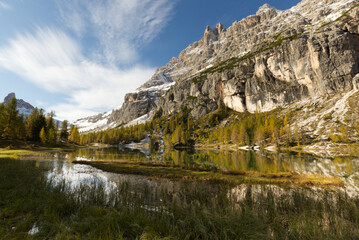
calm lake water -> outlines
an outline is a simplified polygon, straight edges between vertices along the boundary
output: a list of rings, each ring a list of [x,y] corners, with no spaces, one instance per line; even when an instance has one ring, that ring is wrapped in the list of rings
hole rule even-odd
[[[51,161],[40,161],[39,165],[46,166],[50,169],[47,176],[57,182],[66,182],[70,188],[75,188],[84,184],[101,183],[105,188],[109,192],[117,188],[120,183],[127,182],[136,187],[140,188],[144,186],[155,189],[165,188],[169,191],[176,191],[177,182],[162,179],[158,180],[154,180],[141,176],[108,173],[87,165],[71,163],[77,160],[87,161],[104,160],[108,161],[143,162],[160,163],[169,165],[184,166],[194,168],[207,169],[213,169],[241,171],[254,171],[265,173],[294,172],[300,174],[319,174],[338,177],[342,179],[344,183],[344,187],[334,187],[328,190],[345,192],[350,196],[357,196],[359,193],[359,159],[351,158],[336,158],[332,159],[324,158],[318,158],[308,154],[288,153],[278,153],[242,151],[167,151],[152,155],[145,151],[127,149],[109,148],[101,149],[81,149],[73,152],[65,153],[54,153]],[[256,189],[275,188],[278,194],[291,193],[296,190],[319,193],[325,190],[315,187],[309,189],[296,187],[283,189],[280,187],[269,185],[252,186]],[[232,190],[239,193],[249,187],[246,185],[241,185]],[[202,183],[195,183],[199,185],[207,185]]]
[[[175,227],[184,230],[181,234],[188,235],[186,239],[239,239],[239,236],[252,236],[244,239],[358,239],[359,219],[359,160],[354,158],[318,158],[308,154],[237,151],[167,151],[155,154],[144,151],[125,149],[109,148],[105,149],[83,149],[71,152],[54,152],[34,162],[12,161],[20,166],[29,166],[33,169],[39,168],[43,171],[33,171],[37,173],[45,174],[45,178],[41,178],[50,190],[85,206],[101,206],[116,213],[128,214],[126,222],[135,226],[139,224],[134,216],[150,219],[157,227],[158,223],[168,223],[169,228]],[[254,171],[266,173],[294,172],[300,174],[319,174],[338,177],[343,180],[344,185],[340,187],[323,188],[318,187],[281,186],[269,184],[241,184],[236,186],[227,184],[196,181],[176,181],[164,179],[153,179],[143,176],[110,173],[76,161],[86,161],[100,160],[119,162],[147,162],[204,169],[217,169],[223,171]],[[262,237],[252,237],[260,233]],[[37,229],[36,223],[33,228]]]

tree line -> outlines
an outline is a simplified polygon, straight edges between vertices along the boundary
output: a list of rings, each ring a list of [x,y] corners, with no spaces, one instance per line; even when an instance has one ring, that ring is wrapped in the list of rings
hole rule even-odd
[[[13,97],[8,104],[2,103],[0,105],[0,139],[17,140],[25,140],[40,143],[43,145],[54,145],[58,143],[66,143],[68,142],[78,144],[80,143],[80,135],[77,127],[72,125],[69,129],[69,124],[66,120],[61,123],[61,127],[59,126],[59,122],[54,119],[56,113],[52,112],[45,114],[44,109],[35,108],[27,118],[17,110],[17,101],[15,97]]]
[[[84,145],[92,143],[98,143],[116,145],[120,143],[126,144],[132,142],[138,142],[145,138],[150,131],[153,127],[150,122],[145,124],[141,124],[133,126],[123,127],[105,130],[103,131],[94,132],[83,134],[81,134],[80,139],[80,144]]]
[[[288,123],[288,116],[279,117],[274,113],[234,113],[219,101],[219,107],[217,111],[200,120],[195,120],[191,115],[191,109],[184,107],[177,113],[170,116],[162,116],[163,111],[160,109],[154,116],[153,120],[144,124],[132,126],[123,126],[119,128],[90,133],[81,135],[80,144],[98,143],[111,144],[138,142],[146,137],[150,137],[150,146],[154,148],[158,148],[158,144],[161,138],[166,146],[173,147],[189,147],[196,143],[234,144],[241,145],[264,145],[269,143],[281,145],[294,145],[302,143],[304,138],[295,127],[293,131]],[[223,119],[230,119],[227,122]]]

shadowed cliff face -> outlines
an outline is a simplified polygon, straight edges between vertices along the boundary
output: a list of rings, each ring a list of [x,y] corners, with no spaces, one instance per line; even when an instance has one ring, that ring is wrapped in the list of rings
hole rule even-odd
[[[126,97],[122,108],[114,111],[108,116],[108,123],[125,124],[146,114],[150,117],[156,111],[162,107],[164,114],[170,114],[180,111],[181,107],[185,105],[192,109],[192,117],[199,118],[216,110],[218,101],[222,100],[229,108],[241,112],[269,111],[279,107],[285,107],[289,104],[304,99],[312,99],[333,94],[342,91],[350,91],[357,83],[352,79],[359,71],[359,37],[358,32],[359,8],[356,1],[350,0],[311,1],[304,0],[296,6],[286,11],[278,10],[266,4],[260,8],[256,14],[234,23],[227,30],[222,24],[218,24],[215,29],[207,27],[201,40],[190,45],[164,67],[160,68],[150,80],[138,89],[137,93],[129,93]]]
[[[295,39],[287,39],[277,46],[244,60],[237,59],[233,63],[229,62],[221,68],[214,68],[195,79],[189,79],[185,81],[179,81],[164,97],[159,99],[158,104],[168,114],[178,110],[183,103],[194,109],[191,115],[198,118],[216,109],[216,102],[221,99],[230,108],[240,112],[246,111],[253,112],[269,111],[306,98],[315,98],[353,89],[355,84],[352,79],[359,71],[359,38],[357,34],[344,31],[338,28],[333,28],[333,30],[318,34],[303,34]]]

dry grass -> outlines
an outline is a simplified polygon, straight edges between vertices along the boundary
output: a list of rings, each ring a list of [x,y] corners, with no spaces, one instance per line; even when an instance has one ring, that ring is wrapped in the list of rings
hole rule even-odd
[[[147,176],[153,178],[163,178],[173,180],[182,180],[205,181],[216,183],[226,183],[236,185],[246,183],[270,184],[285,185],[310,186],[320,186],[324,187],[329,186],[343,186],[343,181],[336,177],[329,177],[322,175],[301,175],[293,173],[262,173],[254,171],[231,171],[207,170],[192,168],[188,168],[177,166],[170,166],[162,164],[142,163],[116,162],[107,162],[103,161],[89,162],[77,161],[74,163],[80,163],[89,165],[108,172],[139,175]]]

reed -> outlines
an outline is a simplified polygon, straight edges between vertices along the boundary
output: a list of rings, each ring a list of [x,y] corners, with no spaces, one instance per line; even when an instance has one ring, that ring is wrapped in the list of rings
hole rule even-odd
[[[234,187],[227,184],[211,184],[204,182],[195,182],[181,181],[176,183],[176,187],[170,188],[163,186],[154,189],[149,184],[135,185],[125,181],[118,183],[117,187],[109,192],[103,184],[95,182],[81,185],[73,190],[66,181],[58,183],[53,179],[48,179],[44,173],[49,169],[39,167],[33,162],[2,159],[0,163],[0,239],[7,239],[359,239],[359,199],[350,197],[344,193],[329,191],[321,191],[304,188],[296,188],[282,189],[275,186],[262,185],[245,185]],[[31,236],[27,233],[36,225],[40,231]],[[236,190],[241,189],[241,194]]]

